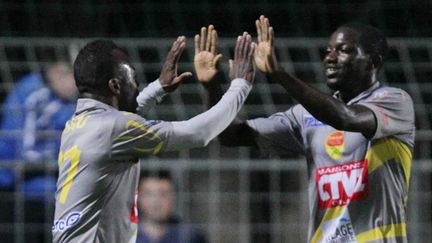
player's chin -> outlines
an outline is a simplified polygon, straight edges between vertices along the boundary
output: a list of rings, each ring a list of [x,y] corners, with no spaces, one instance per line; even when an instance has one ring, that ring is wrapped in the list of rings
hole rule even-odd
[[[335,90],[339,90],[340,88],[340,79],[336,78],[338,77],[329,78],[328,76],[326,83],[326,84],[330,89]]]

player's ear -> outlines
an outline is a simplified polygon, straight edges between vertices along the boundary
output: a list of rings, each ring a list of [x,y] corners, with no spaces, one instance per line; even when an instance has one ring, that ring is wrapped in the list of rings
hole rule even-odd
[[[118,78],[112,78],[114,79],[110,79],[108,82],[109,87],[113,95],[119,95],[120,93],[121,84],[120,80],[116,79]]]
[[[371,62],[372,66],[374,69],[378,69],[378,71],[381,67],[383,63],[383,57],[380,55],[371,55]]]

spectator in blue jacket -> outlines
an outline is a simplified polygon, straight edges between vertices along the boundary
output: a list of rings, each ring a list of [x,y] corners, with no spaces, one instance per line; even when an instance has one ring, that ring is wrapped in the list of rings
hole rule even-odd
[[[75,102],[77,93],[73,76],[73,72],[71,68],[68,64],[59,62],[49,65],[41,71],[29,74],[18,80],[15,87],[8,95],[3,104],[2,119],[0,126],[0,161],[5,162],[14,162],[23,161],[27,163],[34,163],[38,162],[49,163],[57,162],[56,161],[60,139],[60,133],[63,129],[66,122],[72,115],[75,107]],[[40,191],[55,191],[55,178],[43,176],[36,176],[32,178],[26,178],[25,182],[20,188],[26,192],[32,192],[37,196]],[[3,169],[0,172],[0,187],[5,188],[11,188],[15,185],[14,178],[14,174],[11,170]]]
[[[174,184],[169,171],[142,171],[138,187],[138,204],[139,220],[138,233],[136,243],[203,243],[207,242],[204,234],[199,228],[183,223],[174,213],[175,193]]]

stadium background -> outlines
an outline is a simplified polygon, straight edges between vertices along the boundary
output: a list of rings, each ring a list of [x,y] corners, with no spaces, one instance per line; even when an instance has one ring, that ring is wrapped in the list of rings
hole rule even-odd
[[[428,242],[432,237],[432,175],[431,147],[432,135],[431,125],[432,115],[432,29],[430,25],[432,18],[432,2],[428,0],[405,1],[401,0],[316,1],[209,1],[120,1],[108,0],[104,1],[2,0],[0,4],[0,102],[14,85],[16,79],[53,61],[60,60],[72,61],[80,48],[87,42],[97,37],[112,38],[129,52],[136,67],[139,80],[148,83],[158,77],[162,62],[169,46],[176,36],[185,35],[188,39],[188,46],[180,62],[180,70],[188,71],[193,69],[193,35],[203,26],[214,23],[220,35],[220,52],[224,54],[222,69],[227,70],[226,62],[233,49],[233,37],[246,30],[255,35],[254,21],[261,13],[269,17],[277,36],[276,46],[279,57],[285,67],[307,81],[325,90],[320,60],[329,34],[339,25],[346,22],[357,21],[375,25],[388,36],[391,47],[385,68],[380,79],[394,86],[401,87],[411,94],[415,102],[417,134],[409,202],[408,221],[410,242]],[[307,211],[305,159],[290,155],[283,158],[267,159],[256,151],[246,148],[222,148],[215,139],[207,148],[165,154],[141,164],[143,169],[168,169],[174,174],[178,187],[177,210],[185,222],[198,225],[204,229],[212,242],[306,242]],[[1,192],[0,198],[10,206],[0,208],[0,214],[10,214],[14,222],[0,223],[0,234],[11,234],[15,242],[25,242],[25,236],[38,232],[44,232],[46,242],[50,241],[53,207],[53,195],[46,195],[46,210],[38,216],[46,218],[45,224],[33,223],[26,220],[26,214],[36,213],[23,209],[31,203],[19,191]],[[205,110],[203,90],[192,77],[150,114],[153,119],[179,120],[185,119]],[[286,109],[294,103],[278,85],[267,81],[263,75],[257,73],[257,82],[241,114],[245,117],[265,116]],[[19,178],[32,171],[41,170],[49,174],[56,174],[56,162],[51,160],[42,165],[8,161],[0,166],[13,168]]]

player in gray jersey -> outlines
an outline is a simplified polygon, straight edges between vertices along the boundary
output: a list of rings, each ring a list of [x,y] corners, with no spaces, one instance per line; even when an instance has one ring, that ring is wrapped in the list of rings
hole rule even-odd
[[[254,69],[252,61],[254,49],[250,35],[245,33],[238,37],[231,67],[231,86],[220,101],[209,110],[186,121],[171,122],[147,120],[133,113],[137,108],[137,99],[140,105],[138,110],[142,112],[147,110],[141,106],[149,105],[165,92],[174,90],[183,79],[191,75],[190,73],[177,74],[177,64],[181,54],[185,47],[185,37],[179,37],[173,44],[158,80],[145,90],[138,99],[138,84],[135,78],[135,71],[128,58],[127,54],[111,41],[100,40],[89,43],[79,53],[74,64],[74,75],[80,95],[75,113],[67,123],[62,135],[59,157],[59,176],[57,184],[55,214],[52,230],[54,243],[66,242],[129,243],[135,242],[137,230],[137,210],[136,206],[139,169],[138,158],[144,158],[165,151],[176,150],[204,146],[219,133],[227,127],[234,118],[251,89],[254,78]],[[213,42],[209,37],[206,42],[210,47]]]
[[[271,154],[282,154],[288,152],[293,152],[305,155],[308,163],[310,218],[308,236],[308,242],[407,242],[406,221],[406,208],[415,132],[413,104],[409,95],[401,89],[383,86],[377,79],[387,47],[386,39],[376,28],[360,24],[347,24],[340,27],[331,35],[323,62],[328,86],[336,92],[331,96],[320,91],[286,72],[277,62],[273,44],[274,37],[273,30],[266,17],[262,16],[256,22],[258,42],[254,58],[258,69],[283,86],[288,93],[300,103],[286,111],[277,113],[265,118],[259,118],[246,121],[235,120],[219,137],[222,144],[229,146],[255,146]],[[210,92],[210,105],[219,99],[217,85],[213,77],[200,80]]]

